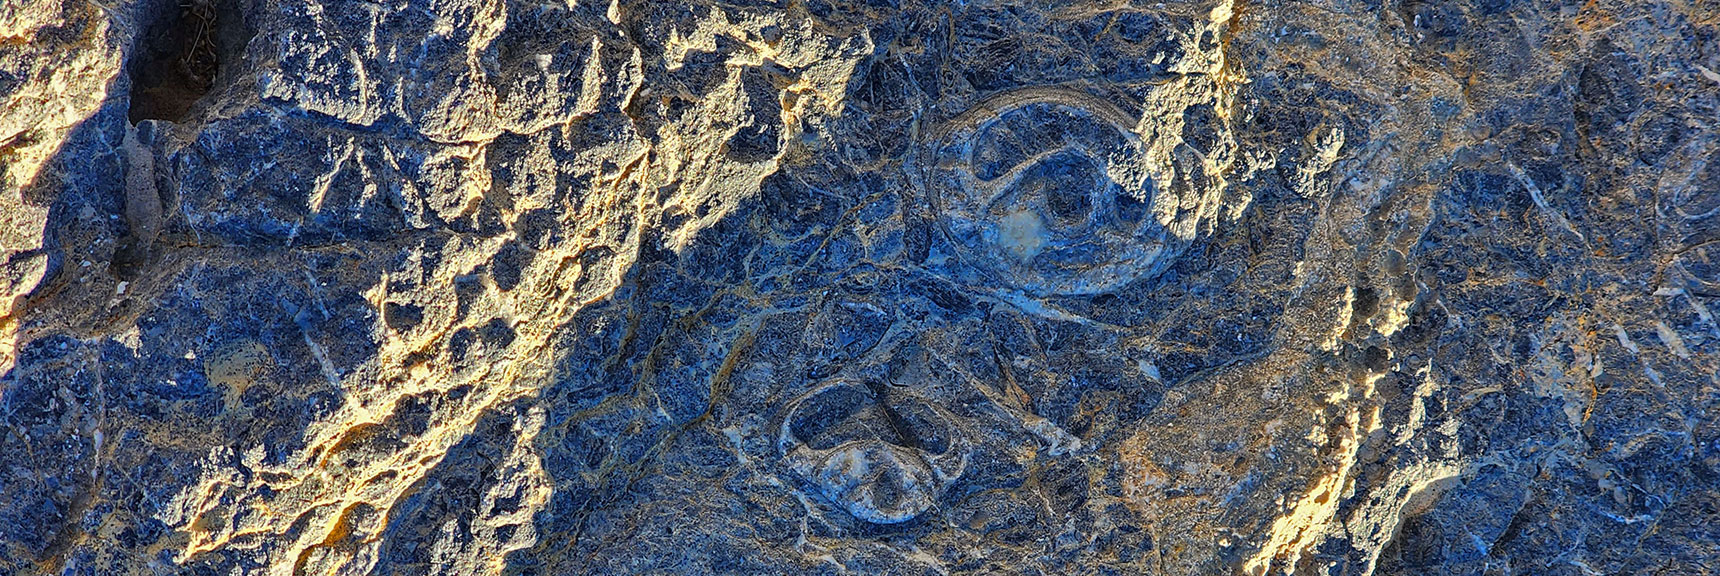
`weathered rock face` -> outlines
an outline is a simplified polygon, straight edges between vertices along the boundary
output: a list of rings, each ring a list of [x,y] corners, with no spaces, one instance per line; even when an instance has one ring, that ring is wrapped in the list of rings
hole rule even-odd
[[[0,574],[1709,574],[1720,564],[1720,214],[1720,7],[1708,3],[1473,0],[1360,2],[551,2],[504,0],[14,0],[0,13]]]

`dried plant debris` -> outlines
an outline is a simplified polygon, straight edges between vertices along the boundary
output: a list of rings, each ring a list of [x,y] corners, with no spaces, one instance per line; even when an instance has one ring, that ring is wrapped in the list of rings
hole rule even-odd
[[[0,5],[0,575],[1065,574],[1716,574],[1720,563],[1720,134],[1720,7],[1705,2],[1333,1],[1319,2],[736,2],[445,0],[38,0]]]

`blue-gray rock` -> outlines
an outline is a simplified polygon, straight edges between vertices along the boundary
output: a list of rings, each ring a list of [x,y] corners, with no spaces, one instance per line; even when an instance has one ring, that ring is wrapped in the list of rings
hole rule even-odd
[[[1707,3],[1471,0],[1122,2],[321,0],[20,0],[0,6],[0,576],[111,574],[1253,574],[1712,574],[1720,563],[1720,198],[1720,9]]]

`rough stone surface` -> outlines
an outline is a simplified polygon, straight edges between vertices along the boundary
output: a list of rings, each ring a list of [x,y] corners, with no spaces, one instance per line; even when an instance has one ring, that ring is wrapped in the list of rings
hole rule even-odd
[[[1720,567],[1720,32],[1720,6],[1710,2],[1537,0],[1063,1],[0,0],[0,575],[316,574],[1715,574]]]

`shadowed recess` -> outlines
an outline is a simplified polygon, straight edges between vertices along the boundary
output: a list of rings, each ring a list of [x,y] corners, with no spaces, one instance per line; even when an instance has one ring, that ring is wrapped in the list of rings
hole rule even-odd
[[[133,123],[150,119],[180,121],[186,117],[194,105],[211,90],[224,67],[231,65],[229,55],[236,49],[235,34],[242,19],[233,0],[168,0],[152,10],[148,17],[153,19],[138,39],[138,46],[126,70],[133,83],[128,118]]]

